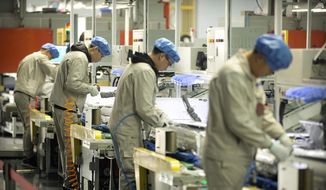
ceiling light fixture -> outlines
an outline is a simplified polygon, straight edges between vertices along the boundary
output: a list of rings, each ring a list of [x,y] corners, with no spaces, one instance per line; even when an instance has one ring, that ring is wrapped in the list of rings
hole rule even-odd
[[[305,2],[304,4],[301,4],[293,5],[294,10],[293,8],[292,11],[293,12],[306,12],[308,11],[307,6],[307,5]],[[325,6],[324,3],[320,2],[319,1],[315,7],[311,9],[312,12],[317,13],[322,12],[326,12]]]

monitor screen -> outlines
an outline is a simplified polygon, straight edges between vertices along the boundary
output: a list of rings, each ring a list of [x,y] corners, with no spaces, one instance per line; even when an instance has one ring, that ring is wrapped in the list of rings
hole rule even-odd
[[[59,57],[55,58],[56,59],[51,59],[50,62],[54,64],[60,64],[63,59],[63,58],[66,53],[67,46],[56,46],[57,50],[58,48],[59,53]]]

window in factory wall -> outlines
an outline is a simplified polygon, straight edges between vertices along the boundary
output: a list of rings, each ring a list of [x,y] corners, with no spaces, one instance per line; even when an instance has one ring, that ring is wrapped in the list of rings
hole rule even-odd
[[[64,1],[62,0],[51,0],[47,1],[41,0],[26,0],[26,12],[37,12],[52,13],[56,13],[59,9],[60,4],[64,5]]]
[[[71,10],[70,5],[70,1],[68,0],[50,0],[46,1],[42,0],[26,0],[26,12],[55,13],[66,13],[70,11]],[[88,13],[90,17],[91,15],[92,5],[92,1],[78,0],[74,0],[74,4],[73,6],[75,13],[80,15],[85,15],[85,13]],[[100,12],[100,9],[106,6],[103,1],[97,1],[95,2],[96,8],[96,12]]]

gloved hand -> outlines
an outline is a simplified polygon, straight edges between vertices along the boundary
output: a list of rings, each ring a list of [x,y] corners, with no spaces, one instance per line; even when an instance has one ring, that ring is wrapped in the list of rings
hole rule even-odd
[[[91,96],[97,96],[99,93],[97,86],[92,86],[90,92]]]
[[[271,147],[270,148],[271,153],[280,161],[285,161],[290,155],[292,151],[292,150],[288,148],[279,142],[278,141],[274,141]]]
[[[93,86],[96,86],[98,91],[100,91],[100,86],[97,84],[93,84]]]
[[[173,121],[168,117],[168,115],[163,112],[162,113],[160,116],[160,118],[163,124],[163,127],[167,127],[168,126],[173,125]]]
[[[282,144],[287,147],[287,148],[292,149],[293,142],[291,140],[288,136],[287,134],[283,134],[279,139],[279,140],[281,143]]]

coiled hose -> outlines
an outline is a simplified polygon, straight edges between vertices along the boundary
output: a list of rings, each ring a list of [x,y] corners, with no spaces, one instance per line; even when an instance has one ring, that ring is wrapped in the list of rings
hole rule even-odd
[[[73,98],[68,98],[68,99],[65,104],[66,111],[65,109],[64,114],[64,138],[66,153],[66,160],[67,158],[66,166],[62,167],[66,167],[67,173],[66,179],[65,179],[64,183],[69,183],[64,185],[66,185],[70,188],[74,189],[75,190],[79,190],[80,188],[77,175],[77,169],[74,163],[73,162],[71,142],[70,129],[71,124],[73,124],[75,115],[71,112],[75,111],[72,109],[75,107],[74,100]]]

